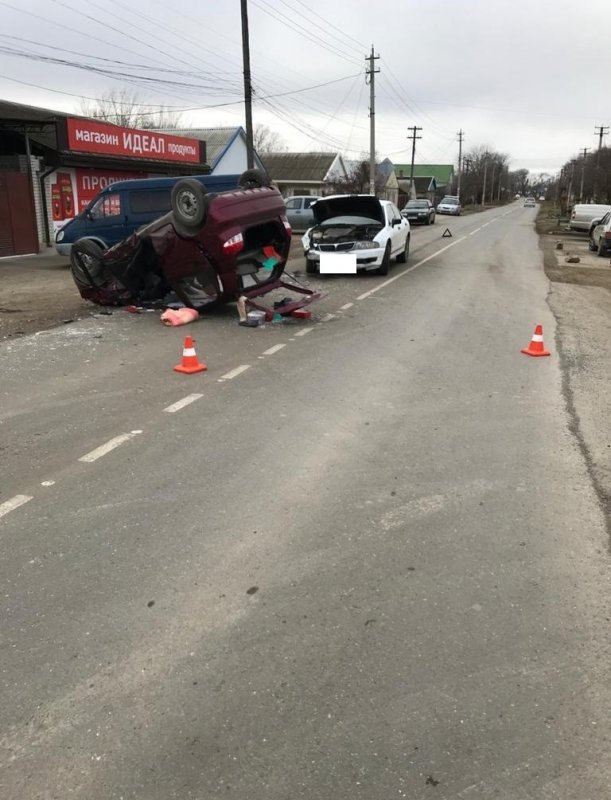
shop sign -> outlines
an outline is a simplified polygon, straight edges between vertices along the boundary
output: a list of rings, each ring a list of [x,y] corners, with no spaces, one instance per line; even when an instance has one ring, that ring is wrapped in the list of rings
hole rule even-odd
[[[79,212],[83,211],[89,204],[94,197],[101,191],[114,183],[130,179],[148,178],[148,173],[143,172],[123,171],[78,168],[75,170],[76,176],[76,182],[78,201],[78,208]]]
[[[126,128],[108,123],[74,118],[66,118],[67,148],[74,151],[153,160],[201,163],[205,162],[204,143],[197,139],[178,136],[164,133]]]

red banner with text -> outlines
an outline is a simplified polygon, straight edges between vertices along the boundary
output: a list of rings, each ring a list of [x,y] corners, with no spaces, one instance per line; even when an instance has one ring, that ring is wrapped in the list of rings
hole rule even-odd
[[[67,145],[71,151],[94,153],[134,158],[195,163],[205,162],[204,143],[197,139],[178,136],[155,131],[130,129],[108,123],[74,118],[66,118]]]

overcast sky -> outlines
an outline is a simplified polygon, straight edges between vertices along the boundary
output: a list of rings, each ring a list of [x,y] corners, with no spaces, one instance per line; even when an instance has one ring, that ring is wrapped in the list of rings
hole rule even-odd
[[[611,71],[611,47],[609,43],[610,0],[300,0],[249,0],[251,68],[255,97],[254,122],[275,130],[288,150],[333,150],[355,159],[369,150],[369,88],[365,79],[366,58],[373,44],[380,73],[375,75],[376,149],[379,157],[406,164],[412,159],[407,127],[422,126],[416,152],[416,163],[456,163],[458,154],[457,131],[465,131],[464,152],[481,145],[509,154],[511,169],[526,168],[534,172],[554,172],[584,147],[596,149],[595,126],[611,124],[608,88]],[[143,0],[0,0],[0,95],[2,99],[80,113],[82,96],[94,99],[112,89],[138,90],[142,102],[183,109],[184,126],[244,125],[240,0],[202,0],[198,2]],[[62,65],[44,59],[62,59]]]

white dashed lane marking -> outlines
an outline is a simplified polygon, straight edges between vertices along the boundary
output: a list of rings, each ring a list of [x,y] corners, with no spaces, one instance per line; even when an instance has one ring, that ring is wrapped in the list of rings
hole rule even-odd
[[[106,455],[111,451],[142,433],[141,429],[128,433],[122,434],[110,440],[104,444],[86,454],[78,459],[80,462],[91,463]]]
[[[273,346],[269,348],[265,351],[263,352],[263,356],[265,356],[272,355],[287,346],[286,345],[285,343],[281,343]]]
[[[342,311],[346,310],[350,308],[354,305],[352,302],[349,302],[342,306],[339,310]]]
[[[378,291],[403,277],[439,255],[464,240],[467,236],[463,236],[423,259],[412,266],[406,269],[389,279],[380,284],[373,289],[360,295],[355,299],[358,301],[365,299]]]
[[[6,501],[0,505],[0,518],[33,499],[33,496],[23,495],[17,495],[12,498]]]
[[[226,380],[230,380],[236,377],[245,371],[250,368],[250,365],[241,365],[220,377],[217,382],[221,382]]]
[[[305,328],[295,334],[296,337],[300,337],[305,335],[312,331],[314,329],[310,327],[311,328]]]
[[[331,320],[335,318],[336,316],[335,314],[331,313],[330,313],[323,317],[321,321],[323,323]]]
[[[194,402],[203,397],[203,394],[191,394],[163,409],[166,413],[174,413],[180,410]]]

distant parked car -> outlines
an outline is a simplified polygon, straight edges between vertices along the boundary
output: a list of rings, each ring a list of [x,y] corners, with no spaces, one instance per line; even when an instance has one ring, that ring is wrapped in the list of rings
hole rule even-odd
[[[589,249],[597,252],[599,256],[605,256],[609,255],[611,247],[611,212],[607,212],[591,230],[589,236]]]
[[[458,196],[444,196],[437,206],[437,213],[442,214],[447,214],[459,216],[461,213],[462,207]]]
[[[611,211],[611,205],[589,204],[576,204],[573,208],[569,222],[569,226],[571,229],[590,233],[593,226],[594,220],[600,220],[607,212]]]
[[[416,199],[408,201],[401,212],[401,215],[411,223],[422,223],[428,225],[435,222],[435,209],[432,203],[427,199]]]
[[[524,207],[536,207],[536,201],[534,197],[530,196],[529,196],[525,198],[524,203],[523,202]]]
[[[311,207],[319,198],[319,196],[308,195],[304,196],[295,196],[285,199],[286,215],[293,230],[297,232],[303,232],[312,226],[314,219]]]

